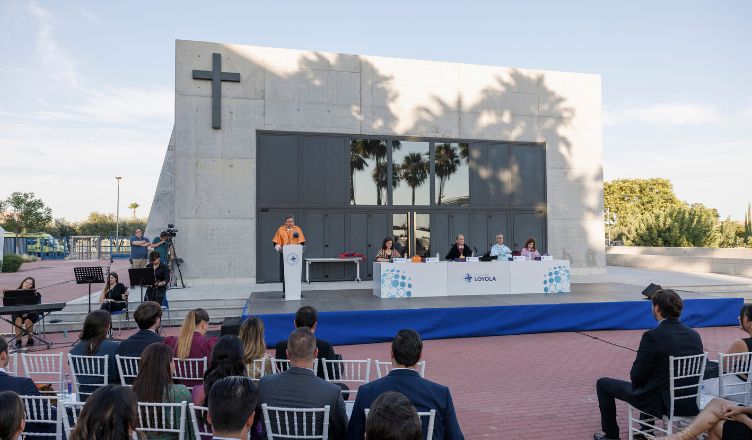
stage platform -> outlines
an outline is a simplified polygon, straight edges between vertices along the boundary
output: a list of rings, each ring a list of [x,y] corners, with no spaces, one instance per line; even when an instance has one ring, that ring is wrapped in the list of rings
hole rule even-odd
[[[302,305],[314,306],[319,312],[318,336],[338,345],[370,343],[389,341],[400,328],[414,328],[426,339],[437,339],[569,331],[644,329],[654,327],[656,323],[651,314],[651,303],[640,294],[644,286],[621,283],[592,282],[588,283],[572,283],[571,293],[559,294],[529,294],[380,299],[374,296],[370,288],[331,290],[303,290],[301,301],[285,301],[280,291],[260,291],[251,293],[242,316],[259,316],[264,320],[267,343],[272,344],[285,339],[293,327],[294,312]],[[679,291],[685,303],[682,321],[693,327],[727,326],[736,324],[739,310],[744,302],[743,298],[723,297],[692,291]]]

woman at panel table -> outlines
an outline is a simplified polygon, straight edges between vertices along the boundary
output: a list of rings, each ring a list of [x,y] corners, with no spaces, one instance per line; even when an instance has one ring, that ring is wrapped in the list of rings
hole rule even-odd
[[[472,252],[469,246],[465,244],[465,239],[463,234],[457,235],[455,244],[451,247],[445,258],[447,260],[463,259],[466,257],[472,256]]]
[[[392,238],[388,237],[383,240],[381,248],[378,252],[375,259],[376,262],[388,262],[395,258],[400,258],[401,256],[397,250],[393,248],[393,242]]]
[[[498,260],[502,261],[507,260],[511,257],[512,251],[504,244],[504,238],[503,234],[496,234],[496,243],[492,247],[490,251],[491,257],[498,257]]]
[[[529,259],[538,258],[541,256],[536,247],[535,240],[531,237],[527,239],[522,250],[521,251],[521,255]]]

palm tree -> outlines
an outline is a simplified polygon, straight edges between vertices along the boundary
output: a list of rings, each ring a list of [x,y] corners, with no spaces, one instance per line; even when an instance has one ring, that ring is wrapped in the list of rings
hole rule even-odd
[[[385,204],[386,195],[385,192],[387,188],[387,161],[377,162],[377,163],[372,173],[372,176],[377,188],[377,204],[382,205],[383,200]],[[399,170],[394,169],[392,175],[392,187],[395,188],[398,184],[400,180]]]
[[[140,206],[138,203],[134,202],[127,207],[133,211],[132,215],[135,220],[136,218],[136,209],[140,207]]]
[[[367,160],[370,155],[369,149],[367,144],[368,142],[364,140],[352,140],[351,143],[350,177],[350,196],[351,204],[355,206],[356,202],[355,200],[354,175],[355,171],[363,171],[368,165]]]
[[[459,146],[459,154],[461,159],[465,161],[465,163],[469,163],[469,144],[467,143],[460,143]]]
[[[400,178],[410,186],[412,190],[412,205],[415,205],[415,190],[425,182],[429,176],[429,162],[420,153],[412,152],[405,156],[400,167]]]
[[[435,156],[435,172],[439,179],[439,183],[438,204],[441,205],[444,192],[445,184],[452,174],[456,173],[460,164],[460,157],[457,152],[457,147],[449,143],[445,143],[436,145]]]

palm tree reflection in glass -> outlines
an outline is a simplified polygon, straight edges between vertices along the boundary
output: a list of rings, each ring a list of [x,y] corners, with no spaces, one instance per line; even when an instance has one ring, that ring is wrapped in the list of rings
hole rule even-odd
[[[448,143],[445,143],[436,145],[435,156],[435,173],[439,180],[439,187],[437,204],[441,205],[444,194],[444,190],[446,182],[454,173],[456,173],[460,165],[460,157],[458,153],[458,149],[455,145]]]
[[[402,181],[406,182],[412,191],[411,205],[415,205],[415,194],[416,188],[422,185],[429,178],[429,162],[424,158],[422,154],[415,152],[411,152],[404,157],[401,165],[400,166],[400,176]]]

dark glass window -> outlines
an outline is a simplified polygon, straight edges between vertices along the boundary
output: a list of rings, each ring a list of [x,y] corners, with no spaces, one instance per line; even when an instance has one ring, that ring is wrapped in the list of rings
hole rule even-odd
[[[350,205],[387,205],[387,190],[386,186],[387,174],[387,142],[382,140],[352,140],[350,150]]]
[[[430,175],[429,142],[392,141],[392,155],[394,175],[397,180],[397,184],[393,191],[393,205],[430,205]]]
[[[435,204],[440,205],[469,206],[470,202],[469,187],[469,160],[468,143],[436,143],[434,156],[435,166]]]

